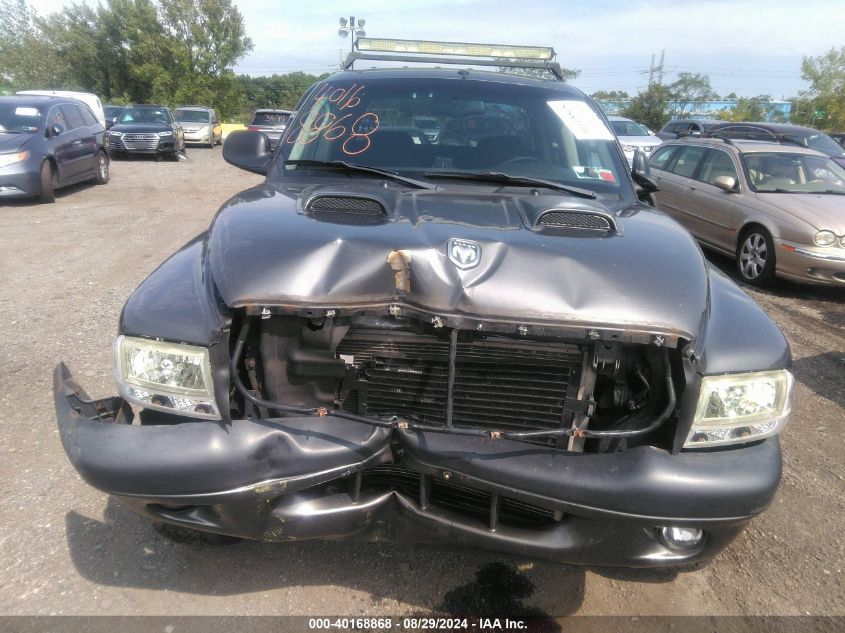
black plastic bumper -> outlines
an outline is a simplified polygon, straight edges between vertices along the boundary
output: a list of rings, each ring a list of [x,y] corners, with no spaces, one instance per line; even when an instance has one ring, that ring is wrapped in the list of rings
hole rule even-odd
[[[266,540],[321,539],[446,541],[572,563],[635,566],[673,565],[710,558],[771,502],[781,475],[780,447],[776,438],[738,449],[676,454],[645,446],[613,454],[577,454],[517,442],[417,432],[400,432],[333,418],[304,417],[224,423],[190,422],[164,426],[133,425],[131,409],[119,398],[91,402],[61,364],[54,373],[55,404],[62,441],[70,460],[88,484],[116,496],[133,509],[156,520],[242,537]],[[537,509],[552,518],[541,523],[512,525],[484,520],[454,504],[455,494],[476,502],[481,499]],[[681,553],[658,539],[657,528],[668,524],[703,528],[706,537],[699,547]],[[363,486],[361,474],[388,467],[419,477],[420,490],[399,485]],[[444,505],[421,490],[433,484],[452,500]]]

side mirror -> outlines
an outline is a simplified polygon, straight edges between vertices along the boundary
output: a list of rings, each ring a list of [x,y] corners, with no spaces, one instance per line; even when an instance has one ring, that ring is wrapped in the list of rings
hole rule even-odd
[[[726,176],[722,175],[724,176],[719,176],[714,179],[713,184],[726,192],[731,193],[736,192],[737,188],[737,179],[731,176]]]
[[[64,132],[63,128],[59,125],[57,124],[53,124],[55,125],[50,126],[49,130],[51,139],[53,137],[54,137],[58,136]]]
[[[636,149],[632,161],[632,169],[631,174],[634,181],[637,195],[640,200],[648,201],[650,194],[657,192],[659,188],[655,182],[651,179],[650,168],[646,154],[641,149]]]
[[[263,132],[249,131],[235,131],[228,135],[223,146],[223,158],[229,163],[239,168],[255,173],[266,175],[268,172],[269,164],[273,156],[268,137]]]

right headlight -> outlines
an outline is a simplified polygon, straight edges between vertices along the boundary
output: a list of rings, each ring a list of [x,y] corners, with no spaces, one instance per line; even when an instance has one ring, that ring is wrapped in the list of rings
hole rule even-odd
[[[144,407],[181,415],[209,419],[220,419],[214,396],[208,348],[119,335],[115,343],[115,376],[121,395],[127,400]]]
[[[718,376],[707,376],[703,377],[694,419],[684,448],[694,448],[743,443],[760,439],[777,434],[785,425],[791,410],[791,397],[793,378],[788,370],[778,370]]]
[[[829,230],[821,230],[815,234],[814,239],[815,243],[820,246],[826,247],[835,244],[837,240],[837,236],[833,232]]]

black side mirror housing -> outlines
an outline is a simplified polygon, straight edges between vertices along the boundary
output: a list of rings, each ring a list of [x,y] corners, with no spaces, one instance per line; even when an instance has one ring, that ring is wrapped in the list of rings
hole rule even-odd
[[[273,156],[270,146],[269,139],[264,133],[253,131],[237,131],[229,134],[226,139],[223,146],[223,156],[226,161],[236,167],[255,173],[264,175],[268,173],[270,162]]]
[[[632,169],[631,173],[635,186],[637,195],[640,200],[649,202],[649,198],[652,193],[659,191],[657,184],[651,179],[650,168],[646,154],[641,149],[636,149],[632,161]]]
[[[55,124],[49,127],[49,134],[50,138],[58,136],[64,132],[63,128],[59,125]]]

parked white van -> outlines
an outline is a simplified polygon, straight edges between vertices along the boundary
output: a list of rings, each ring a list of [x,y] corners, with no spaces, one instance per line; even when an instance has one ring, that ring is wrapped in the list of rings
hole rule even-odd
[[[26,90],[16,92],[17,95],[24,95],[49,96],[71,98],[81,101],[87,105],[92,111],[97,120],[105,127],[105,116],[103,107],[99,99],[95,94],[71,91],[53,90]]]

